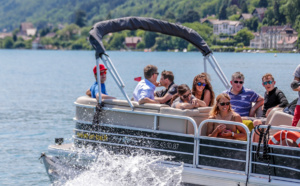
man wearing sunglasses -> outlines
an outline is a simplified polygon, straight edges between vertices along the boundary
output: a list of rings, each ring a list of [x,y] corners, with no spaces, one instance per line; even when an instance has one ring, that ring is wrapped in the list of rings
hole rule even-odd
[[[232,79],[230,82],[232,86],[231,88],[226,91],[223,92],[226,93],[230,96],[231,100],[230,100],[233,110],[242,116],[249,117],[247,116],[254,117],[256,111],[259,107],[263,105],[264,100],[262,97],[252,90],[243,87],[244,81],[244,75],[240,72],[236,72],[232,75]],[[255,102],[255,104],[252,108],[252,102]]]
[[[170,103],[172,96],[176,94],[177,92],[177,86],[174,82],[174,76],[172,72],[170,71],[164,71],[166,70],[162,71],[160,80],[159,85],[165,87],[165,89],[159,91],[155,91],[155,100],[160,102],[162,104],[166,104],[170,106],[171,106],[171,103]]]
[[[153,65],[147,65],[144,69],[144,75],[145,79],[141,80],[137,85],[133,93],[134,100],[138,102],[140,104],[146,103],[150,103],[159,104],[159,102],[154,99],[154,93],[155,89],[158,84],[156,81],[159,74],[157,71],[158,71],[157,67]]]
[[[256,126],[262,124],[266,124],[266,118],[263,118],[268,116],[272,109],[279,107],[283,108],[287,106],[288,105],[288,101],[283,92],[276,87],[275,88],[275,83],[276,83],[272,74],[268,73],[262,77],[262,85],[265,89],[266,91],[264,97],[264,102],[263,113],[262,118],[257,119],[253,121],[253,126]],[[254,135],[253,140],[256,142],[260,141],[259,140],[259,134],[258,136],[255,132]]]
[[[101,95],[102,99],[114,99],[116,98],[108,95],[107,94],[106,88],[105,86],[106,76],[106,72],[107,70],[103,64],[99,64],[100,73],[101,89]],[[91,96],[89,97],[96,98],[98,101],[99,99],[99,94],[97,78],[97,72],[96,65],[93,69],[94,75],[96,81],[95,82],[91,87],[91,88],[86,91],[86,95]]]
[[[262,117],[267,117],[271,110],[276,107],[280,107],[283,108],[287,106],[288,105],[288,101],[286,97],[283,92],[276,87],[275,88],[275,83],[276,83],[272,74],[268,73],[262,77],[262,84],[264,87],[266,91],[264,97],[264,102],[263,113]]]

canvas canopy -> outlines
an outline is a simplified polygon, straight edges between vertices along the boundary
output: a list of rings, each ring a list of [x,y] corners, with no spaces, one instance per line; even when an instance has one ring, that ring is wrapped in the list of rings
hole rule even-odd
[[[102,39],[106,34],[126,30],[135,30],[139,29],[147,31],[157,32],[168,35],[180,37],[180,38],[184,39],[192,44],[201,51],[204,56],[205,56],[212,52],[207,45],[207,44],[197,32],[192,29],[186,27],[178,24],[171,23],[164,21],[151,18],[133,17],[125,17],[127,18],[122,18],[103,21],[96,23],[91,30],[89,40],[91,44],[96,51],[96,58],[98,58],[105,53],[105,49],[102,42]]]

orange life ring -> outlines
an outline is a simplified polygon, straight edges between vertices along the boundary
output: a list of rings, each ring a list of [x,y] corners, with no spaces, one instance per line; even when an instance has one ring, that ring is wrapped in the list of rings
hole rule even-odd
[[[275,144],[275,145],[279,144],[279,141],[282,140],[287,139],[285,138],[290,139],[297,143],[298,147],[300,147],[300,133],[298,132],[282,130],[283,131],[277,131],[279,132],[275,133],[271,139],[269,139],[268,144]],[[280,138],[281,135],[281,140]]]

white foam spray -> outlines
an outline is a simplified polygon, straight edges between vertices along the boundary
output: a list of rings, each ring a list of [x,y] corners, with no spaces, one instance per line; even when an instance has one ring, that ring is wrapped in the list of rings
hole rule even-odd
[[[145,186],[180,185],[182,177],[181,177],[183,166],[175,166],[171,167],[163,164],[161,162],[171,158],[167,156],[163,156],[151,155],[143,153],[136,153],[130,156],[128,155],[119,155],[113,154],[104,149],[97,153],[97,157],[95,161],[88,165],[88,169],[75,176],[70,176],[68,180],[64,180],[62,184],[62,180],[58,181],[55,185],[76,186],[89,185],[94,186],[92,185],[129,186]]]

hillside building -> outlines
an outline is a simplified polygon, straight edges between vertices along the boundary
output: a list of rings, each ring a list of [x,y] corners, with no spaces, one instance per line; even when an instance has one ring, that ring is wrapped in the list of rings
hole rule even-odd
[[[260,32],[254,33],[255,38],[254,39],[250,41],[250,46],[251,48],[262,49],[274,49],[282,51],[287,51],[295,49],[296,47],[297,42],[298,38],[298,33],[288,25],[284,25],[286,26],[265,26],[261,28]]]
[[[213,25],[213,34],[218,35],[222,34],[220,33],[231,35],[235,34],[242,29],[243,29],[243,24],[239,21],[221,20],[215,19],[217,20],[206,20],[203,22],[207,22]]]
[[[126,37],[125,40],[125,45],[129,48],[135,49],[138,43],[142,41],[142,38],[140,37]]]

